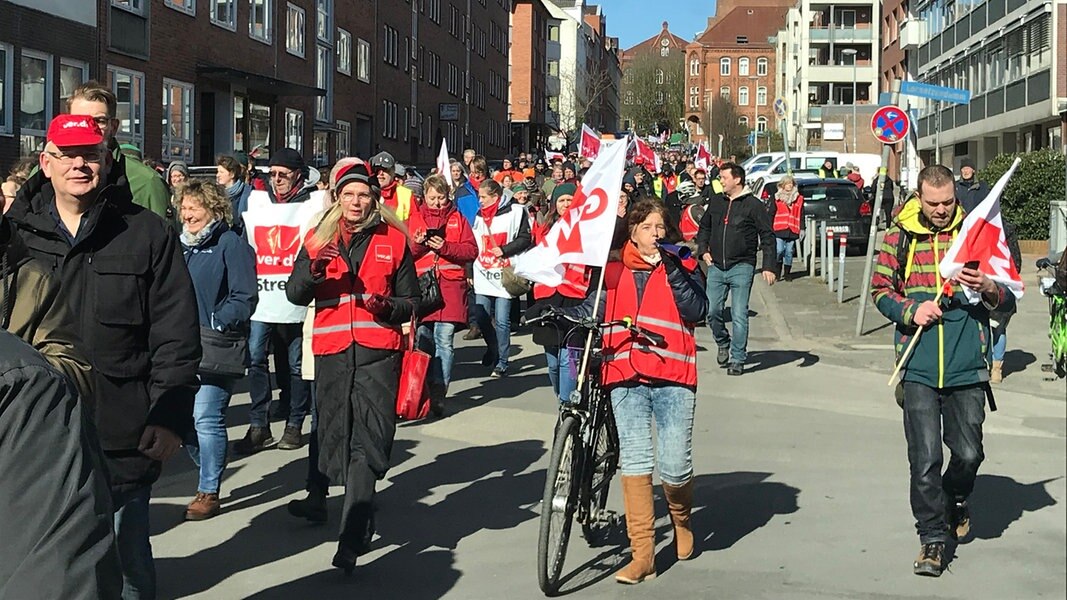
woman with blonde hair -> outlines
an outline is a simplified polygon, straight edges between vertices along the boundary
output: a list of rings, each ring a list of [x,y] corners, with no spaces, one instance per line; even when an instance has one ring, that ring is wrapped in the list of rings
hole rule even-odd
[[[312,345],[317,371],[315,394],[319,416],[317,432],[318,468],[328,481],[345,487],[338,548],[331,564],[349,574],[354,569],[357,557],[368,552],[374,531],[375,482],[386,475],[395,431],[395,414],[401,366],[402,328],[417,308],[420,294],[406,234],[395,215],[380,205],[380,185],[366,164],[354,164],[338,171],[333,187],[336,201],[306,238],[285,289],[288,301],[304,307],[315,301]],[[325,515],[326,486],[322,480],[309,483],[308,497],[300,503],[308,515]]]
[[[794,178],[787,174],[778,182],[773,205],[773,232],[776,239],[779,277],[782,281],[787,281],[790,277],[794,251],[794,244],[800,237],[804,200],[797,190]]]

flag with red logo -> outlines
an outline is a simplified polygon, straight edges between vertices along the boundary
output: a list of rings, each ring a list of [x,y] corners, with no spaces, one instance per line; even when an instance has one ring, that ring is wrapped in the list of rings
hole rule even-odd
[[[450,187],[454,187],[454,183],[452,179],[447,144],[447,140],[443,138],[440,151],[436,161],[436,165],[438,170],[438,174],[444,177],[448,183]]]
[[[703,170],[707,170],[711,163],[712,158],[710,152],[704,142],[701,142],[698,147],[697,153],[694,162],[696,167]]]
[[[616,222],[619,198],[625,166],[626,144],[611,144],[593,163],[579,185],[568,213],[562,216],[547,233],[538,245],[513,259],[515,273],[528,279],[551,286],[561,284],[565,264],[578,264],[603,267],[606,263]]]
[[[556,160],[566,161],[566,157],[562,152],[548,151],[546,149],[545,154],[546,161],[550,163]]]
[[[581,134],[579,150],[580,156],[591,160],[595,160],[599,154],[601,143],[599,135],[591,128],[587,125],[583,123]]]
[[[651,166],[656,164],[657,171],[659,166],[657,162],[657,156],[653,149],[640,139],[636,139],[636,156],[640,157],[644,160],[644,164]]]
[[[1001,211],[1000,198],[1009,180],[1022,160],[1017,157],[1012,165],[997,182],[987,196],[964,220],[961,229],[954,242],[939,264],[940,275],[946,280],[956,277],[967,262],[978,261],[978,270],[992,280],[1005,285],[1018,299],[1023,296],[1025,286],[1013,262],[1005,234]],[[980,295],[964,287],[968,300],[972,303],[978,303]]]

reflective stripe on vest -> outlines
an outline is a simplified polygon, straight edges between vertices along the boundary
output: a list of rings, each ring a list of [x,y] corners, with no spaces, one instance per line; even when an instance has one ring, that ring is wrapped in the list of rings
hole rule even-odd
[[[609,321],[620,320],[629,317],[644,330],[663,336],[666,343],[664,348],[649,347],[623,327],[609,328],[604,335],[603,384],[608,386],[626,382],[669,382],[694,388],[697,383],[696,358],[696,343],[692,326],[682,321],[664,268],[658,265],[649,276],[642,299],[639,301],[633,272],[620,262],[611,262],[605,268],[605,288],[607,292],[605,319]]]
[[[454,263],[443,257],[438,258],[439,256],[436,252],[430,251],[420,257],[415,262],[416,271],[420,277],[436,265],[439,278],[458,281],[465,279],[465,266]],[[463,215],[455,210],[446,221],[444,238],[447,243],[459,243],[462,237]]]
[[[383,323],[367,310],[365,302],[374,294],[393,296],[391,281],[400,266],[406,250],[406,236],[384,223],[378,226],[368,241],[364,258],[360,263],[357,277],[352,278],[347,263],[340,255],[327,264],[326,279],[315,287],[315,311],[312,332],[312,350],[315,355],[327,355],[342,352],[355,343],[368,348],[395,350],[400,348],[401,336],[400,327]],[[309,254],[313,260],[315,252],[309,248]]]
[[[802,199],[798,196],[792,207],[781,200],[776,200],[776,210],[772,230],[777,232],[787,230],[799,235],[800,231],[800,217],[802,210]]]
[[[566,263],[562,281],[558,286],[554,287],[539,283],[535,283],[533,290],[534,296],[536,300],[544,299],[558,293],[565,297],[576,299],[584,299],[588,294],[590,280],[588,267],[584,265]]]
[[[699,225],[692,216],[692,211],[695,205],[689,205],[682,213],[679,229],[685,241],[692,241],[699,234]]]

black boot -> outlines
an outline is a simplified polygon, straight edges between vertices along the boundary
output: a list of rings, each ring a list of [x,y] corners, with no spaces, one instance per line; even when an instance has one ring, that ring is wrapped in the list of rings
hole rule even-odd
[[[293,500],[289,502],[287,508],[289,513],[294,516],[299,518],[303,518],[313,523],[325,523],[328,518],[326,503],[326,491],[313,489],[308,492],[307,497],[301,500]]]
[[[781,280],[784,281],[789,281],[790,277],[791,269],[791,265],[783,265],[782,269],[782,273]]]

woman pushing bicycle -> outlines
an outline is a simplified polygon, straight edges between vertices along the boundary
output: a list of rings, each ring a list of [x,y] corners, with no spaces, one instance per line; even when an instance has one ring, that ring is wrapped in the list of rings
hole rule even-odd
[[[632,551],[632,561],[615,575],[620,583],[635,584],[655,577],[654,514],[652,472],[658,455],[660,475],[674,528],[678,559],[688,560],[695,550],[689,521],[693,495],[692,434],[697,385],[696,346],[693,327],[705,318],[708,306],[696,262],[660,247],[660,241],[666,234],[666,207],[656,200],[643,200],[631,207],[627,220],[629,240],[605,268],[604,290],[596,314],[606,321],[627,320],[664,342],[655,347],[647,343],[648,339],[634,336],[628,327],[613,327],[604,333],[602,384],[609,393],[618,431],[626,525]],[[597,286],[591,285],[586,304],[563,311],[583,317],[592,316]],[[653,449],[652,423],[655,418],[657,432],[656,453]]]

